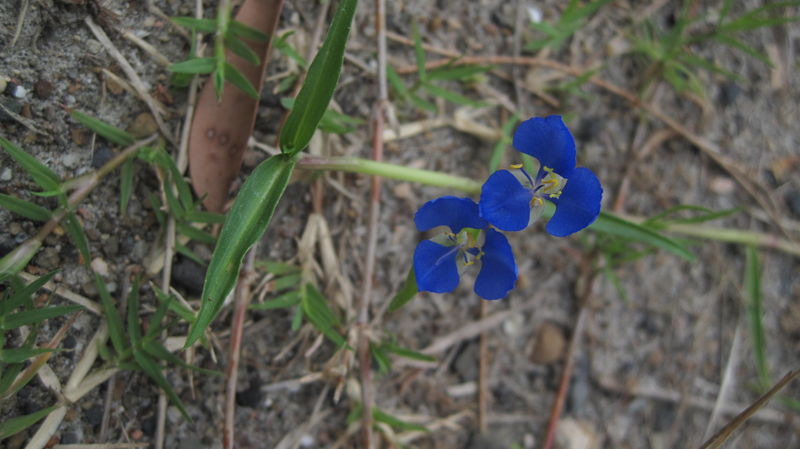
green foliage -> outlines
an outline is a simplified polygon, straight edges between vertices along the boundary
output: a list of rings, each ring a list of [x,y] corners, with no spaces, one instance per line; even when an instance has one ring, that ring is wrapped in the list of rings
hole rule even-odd
[[[226,61],[225,50],[229,49],[234,53],[253,65],[257,65],[261,63],[259,56],[249,47],[245,40],[260,42],[266,41],[269,37],[260,31],[230,19],[231,11],[220,7],[217,19],[200,19],[189,17],[178,17],[171,19],[174,23],[190,29],[194,32],[216,33],[215,52],[213,57],[196,58],[192,57],[184,61],[169,66],[168,70],[177,74],[211,74],[218,99],[222,95],[225,81],[229,82],[254,99],[258,99],[258,89],[243,75],[241,71]]]
[[[486,105],[438,85],[433,81],[445,81],[470,82],[492,68],[491,66],[469,65],[458,65],[455,58],[444,65],[427,71],[425,53],[417,23],[413,21],[412,25],[418,81],[410,87],[406,86],[402,79],[391,66],[387,66],[387,81],[398,96],[405,101],[410,103],[419,109],[431,112],[436,112],[436,106],[419,93],[420,89],[424,90],[428,95],[441,98],[455,104],[476,107],[481,107]]]
[[[786,7],[800,5],[800,1],[787,1],[771,2],[765,5],[745,12],[734,18],[730,16],[733,0],[724,0],[721,10],[716,20],[711,20],[705,15],[693,15],[689,7],[691,3],[685,0],[674,24],[669,30],[660,30],[650,21],[643,22],[632,39],[634,53],[644,56],[651,64],[648,73],[651,79],[646,80],[646,85],[654,78],[663,78],[678,92],[688,91],[703,95],[703,85],[695,73],[700,70],[719,74],[731,79],[741,79],[738,75],[717,65],[713,62],[699,56],[693,52],[692,45],[713,41],[742,52],[771,66],[771,63],[764,53],[748,45],[738,37],[739,33],[796,21],[800,16],[782,17],[775,14]],[[704,27],[693,26],[702,22]]]
[[[517,126],[515,126],[519,121],[519,116],[515,113],[504,123],[501,129],[501,139],[496,143],[489,161],[489,171],[492,173],[498,170],[504,155],[507,147],[513,143],[513,132]]]
[[[12,212],[30,220],[43,222],[49,220],[52,214],[47,209],[25,200],[4,194],[0,194],[0,207],[5,208]]]
[[[588,228],[590,229],[616,237],[621,238],[629,242],[637,242],[646,244],[656,248],[662,249],[672,253],[688,261],[694,261],[696,259],[693,253],[680,243],[663,235],[655,230],[645,226],[634,223],[606,212],[601,212],[599,218]],[[547,211],[544,214],[549,215]]]
[[[50,169],[35,158],[6,139],[0,136],[0,144],[11,157],[18,164],[33,178],[34,182],[46,192],[60,192],[61,188],[60,183],[60,179],[57,174]]]
[[[76,110],[72,110],[71,114],[74,119],[97,134],[105,138],[111,142],[121,146],[127,146],[132,144],[135,142],[135,138],[125,131],[113,126],[93,117]]]
[[[380,374],[387,374],[391,369],[391,360],[390,355],[394,355],[412,360],[424,362],[436,362],[436,358],[432,356],[415,351],[398,345],[391,340],[387,340],[377,344],[370,344],[370,351],[378,365]]]
[[[0,441],[18,433],[34,424],[46,416],[56,408],[56,406],[52,406],[33,413],[9,419],[0,423]]]
[[[391,301],[388,309],[390,313],[397,311],[410,301],[418,292],[418,288],[415,276],[415,272],[412,265],[406,279],[401,288]]]
[[[330,108],[328,108],[323,115],[319,123],[319,129],[325,132],[336,134],[343,134],[351,132],[355,130],[357,126],[363,125],[365,121],[359,118],[353,117],[336,111]],[[282,98],[281,101],[282,106],[290,110],[294,108],[294,99],[290,98]]]
[[[310,66],[304,83],[295,100],[294,107],[287,118],[280,134],[280,148],[283,153],[292,156],[303,150],[309,143],[329,104],[339,79],[346,44],[358,0],[342,0],[333,19],[325,40]]]
[[[542,22],[532,22],[529,26],[545,36],[530,43],[525,48],[532,51],[537,51],[548,47],[555,51],[559,50],[564,43],[577,31],[582,27],[588,18],[611,0],[597,0],[589,1],[582,5],[582,0],[570,0],[557,23],[553,24]]]
[[[746,259],[744,277],[744,287],[747,303],[746,309],[750,330],[751,339],[760,388],[767,390],[772,384],[769,373],[767,358],[766,339],[763,324],[763,312],[761,281],[762,272],[756,248],[752,246],[746,246]]]
[[[329,339],[338,347],[343,347],[347,346],[343,337],[336,329],[342,325],[341,321],[331,309],[326,300],[313,284],[307,283],[301,289],[301,305],[303,314],[313,326]]]
[[[187,346],[195,342],[204,332],[222,307],[225,298],[232,289],[238,277],[241,261],[246,253],[264,233],[279,201],[282,196],[296,162],[295,158],[279,155],[270,158],[259,165],[248,178],[242,187],[223,227],[216,247],[213,253],[204,285],[199,314],[196,321],[192,323],[187,340]]]

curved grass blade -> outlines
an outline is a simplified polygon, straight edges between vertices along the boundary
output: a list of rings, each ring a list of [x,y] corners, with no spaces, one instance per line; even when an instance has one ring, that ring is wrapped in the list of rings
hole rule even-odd
[[[210,262],[204,285],[200,310],[196,321],[192,323],[186,342],[186,348],[201,337],[219,311],[226,297],[236,283],[242,259],[246,253],[264,233],[278,203],[284,192],[296,162],[295,158],[282,155],[276,155],[261,163],[246,180],[225,222]]]
[[[215,70],[217,61],[212,57],[208,57],[206,58],[195,58],[170,65],[167,69],[168,70],[175,73],[202,74],[210,73]]]
[[[245,39],[257,42],[265,42],[269,39],[268,35],[260,31],[241,22],[234,20],[230,22],[228,30],[230,34],[239,38]]]
[[[225,80],[237,87],[253,99],[259,99],[259,93],[243,73],[239,69],[227,62],[224,63],[225,71]]]
[[[694,254],[682,245],[671,239],[653,230],[643,226],[601,211],[599,217],[589,228],[595,231],[602,232],[629,240],[633,240],[648,244],[670,252],[688,261],[694,261],[696,258]]]
[[[76,305],[70,305],[68,306],[62,306],[46,307],[23,311],[6,316],[0,322],[0,331],[5,331],[17,328],[22,326],[41,322],[48,319],[75,312],[83,307]]]
[[[746,310],[749,324],[755,362],[755,367],[758,374],[759,382],[761,388],[767,389],[771,383],[766,352],[766,341],[763,323],[763,311],[761,281],[761,269],[757,251],[754,246],[750,245],[746,247],[746,257],[744,281],[747,303]]]
[[[310,141],[332,97],[339,78],[343,61],[345,48],[358,0],[342,0],[333,19],[326,38],[310,67],[304,84],[297,96],[295,103],[295,107],[288,116],[280,134],[280,149],[286,154],[293,155],[304,149]]]

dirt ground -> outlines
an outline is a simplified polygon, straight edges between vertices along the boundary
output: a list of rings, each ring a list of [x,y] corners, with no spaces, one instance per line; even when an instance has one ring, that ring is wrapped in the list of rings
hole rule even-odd
[[[397,441],[414,448],[540,448],[565,362],[568,340],[582,315],[582,335],[573,356],[574,369],[561,420],[558,445],[563,448],[693,448],[758,397],[743,283],[745,247],[706,239],[690,243],[698,261],[688,262],[661,250],[613,269],[619,285],[602,272],[591,286],[583,313],[579,307],[581,266],[595,233],[564,239],[552,237],[539,225],[510,236],[521,274],[518,286],[505,300],[485,303],[484,317],[500,317],[484,329],[485,355],[480,348],[481,301],[472,291],[475,272],[466,272],[457,291],[444,295],[421,294],[400,312],[385,315],[375,331],[415,350],[439,346],[436,364],[421,365],[396,358],[392,371],[375,377],[376,406],[389,414],[432,428],[420,436],[397,430]],[[491,103],[474,120],[496,130],[512,115],[501,104],[511,105],[522,117],[563,113],[577,140],[579,164],[596,172],[605,189],[604,208],[610,211],[616,199],[625,215],[650,216],[680,204],[742,211],[708,224],[787,237],[732,175],[668,125],[597,85],[585,84],[578,96],[541,89],[572,79],[540,66],[499,64],[473,84],[445,84],[474,99]],[[126,77],[83,20],[97,13],[94,0],[12,0],[0,2],[0,77],[9,82],[0,103],[23,120],[0,111],[0,133],[67,178],[92,171],[119,150],[70,119],[69,109],[76,109],[143,136],[155,131],[144,102],[105,76],[103,69]],[[736,80],[698,70],[705,96],[678,95],[663,81],[650,94],[649,101],[688,130],[719,147],[723,155],[768,193],[789,236],[800,237],[800,131],[797,126],[800,81],[796,73],[800,26],[789,24],[742,34],[742,39],[774,60],[773,67],[719,44],[700,43],[693,50],[741,77]],[[253,311],[246,324],[237,395],[237,448],[360,447],[358,434],[346,418],[356,405],[357,369],[342,376],[334,347],[308,326],[292,331],[292,310]],[[481,0],[461,2],[387,1],[387,29],[409,39],[416,19],[425,44],[469,56],[512,55],[535,35],[526,25],[533,8],[554,22],[564,2]],[[128,214],[119,215],[119,174],[110,175],[81,205],[78,212],[103,275],[116,297],[127,291],[131,269],[145,267],[163,235],[147,198],[160,190],[155,171],[139,164]],[[187,105],[187,90],[171,88],[166,68],[123,34],[127,31],[147,42],[172,63],[185,59],[190,44],[164,17],[193,15],[193,0],[111,1],[98,3],[118,17],[102,27],[154,97],[165,104],[165,125],[178,137]],[[576,68],[604,64],[599,77],[637,94],[646,76],[647,63],[625,51],[625,44],[646,16],[659,27],[669,27],[681,2],[616,0],[601,9],[559,50],[538,55]],[[143,372],[125,371],[73,404],[55,436],[60,444],[136,442],[153,443],[156,435],[158,389]],[[425,237],[414,228],[413,213],[427,200],[455,191],[387,180],[383,183],[372,311],[374,316],[403,283],[416,242]],[[764,325],[772,381],[800,365],[800,258],[775,249],[761,248]],[[360,175],[329,174],[324,177],[323,209],[342,271],[357,298],[363,285],[370,179]],[[484,180],[494,142],[450,125],[387,142],[385,161]],[[166,373],[193,420],[188,423],[172,404],[167,410],[165,448],[221,448],[225,378],[194,374],[174,367]],[[372,1],[360,2],[335,103],[343,112],[368,121],[377,95],[373,72],[376,59]],[[312,209],[308,181],[291,184],[259,248],[260,259],[292,261]],[[775,400],[734,435],[730,448],[797,448],[800,438],[795,412]],[[69,238],[53,234],[26,271],[38,275],[59,267],[58,284],[95,301],[99,297]],[[275,89],[293,66],[286,56],[273,51],[254,133],[255,141],[273,145],[283,113]],[[101,320],[86,312],[75,323],[51,367],[64,382]],[[304,53],[322,6],[311,0],[287,0],[279,29],[296,31],[290,40]],[[0,406],[0,420],[49,407],[57,397],[36,380]],[[52,200],[32,197],[33,182],[4,153],[0,154],[0,191],[53,207]],[[364,124],[351,134],[324,137],[319,146],[327,154],[369,157],[369,126]],[[216,360],[202,348],[192,361],[201,367],[225,371],[231,308],[227,306],[214,323]],[[0,255],[34,235],[39,225],[0,209]],[[178,256],[172,282],[191,302],[199,297],[203,273],[200,266]],[[436,115],[397,100],[393,103],[399,124],[455,115],[460,106],[442,102]],[[414,47],[390,38],[389,63],[396,68],[414,65]],[[485,432],[480,431],[478,392],[481,360],[489,373]],[[0,443],[9,448],[23,448],[35,427]],[[241,181],[264,155],[255,148],[246,155]],[[761,6],[761,0],[734,1],[737,12]],[[53,334],[64,321],[58,318],[44,325],[42,339]],[[141,292],[146,308],[155,303],[152,289],[146,285]],[[635,157],[660,133],[667,136],[636,161]],[[699,1],[700,11],[719,11],[719,1]],[[208,259],[212,247],[193,243],[194,252]],[[204,1],[206,17],[214,17],[216,2]],[[791,384],[782,394],[798,398],[800,386]],[[338,289],[332,279],[320,277],[328,292]],[[14,84],[26,90],[20,98],[14,97]],[[107,431],[101,436],[103,416],[108,415]],[[429,50],[428,60],[443,58]],[[186,333],[179,325],[170,334]]]

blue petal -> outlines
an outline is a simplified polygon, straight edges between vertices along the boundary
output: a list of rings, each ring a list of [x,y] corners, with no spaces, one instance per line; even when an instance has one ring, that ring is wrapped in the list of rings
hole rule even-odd
[[[559,115],[554,115],[543,118],[535,117],[525,121],[518,127],[513,137],[513,144],[516,149],[537,159],[543,167],[553,168],[554,172],[567,178],[576,165],[576,149],[574,139]]]
[[[480,297],[489,300],[499,299],[504,297],[514,288],[517,277],[517,268],[512,249],[505,236],[499,232],[489,228],[486,233],[486,240],[483,248],[484,254],[481,259],[482,266],[475,283],[474,290]]]
[[[460,198],[452,196],[445,196],[430,201],[424,204],[417,212],[414,219],[417,227],[419,231],[426,231],[439,226],[448,226],[452,232],[457,233],[466,227],[481,229],[489,225],[479,214],[478,206],[472,199],[466,198]]]
[[[556,202],[556,211],[546,226],[546,231],[552,235],[562,237],[572,234],[585,228],[595,221],[600,212],[603,189],[596,175],[587,168],[581,167],[575,169],[569,177],[560,197]]]
[[[425,239],[417,245],[414,255],[414,270],[419,291],[428,291],[438,293],[445,293],[454,290],[459,282],[459,277],[456,259],[458,252],[457,247],[447,247]]]
[[[479,206],[481,216],[494,226],[504,231],[519,231],[527,227],[530,217],[530,202],[532,198],[532,192],[523,186],[513,174],[506,170],[500,170],[493,173],[483,185]]]

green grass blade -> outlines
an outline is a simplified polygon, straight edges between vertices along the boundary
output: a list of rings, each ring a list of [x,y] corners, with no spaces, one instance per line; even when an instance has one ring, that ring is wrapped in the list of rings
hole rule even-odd
[[[65,216],[62,222],[66,231],[73,243],[79,251],[83,259],[84,263],[88,265],[91,261],[91,258],[88,241],[87,237],[76,215],[72,212],[68,212]]]
[[[0,440],[2,440],[18,433],[34,424],[46,416],[56,408],[56,406],[52,406],[33,413],[13,418],[0,422]]]
[[[128,133],[120,129],[91,116],[76,110],[72,110],[71,114],[74,119],[97,134],[105,138],[111,142],[121,146],[127,146],[132,144],[135,142],[135,138]]]
[[[501,129],[501,138],[496,144],[489,161],[489,169],[491,173],[495,172],[500,166],[501,161],[507,147],[512,144],[513,140],[512,133],[515,129],[515,125],[519,122],[519,116],[515,112],[503,125]]]
[[[156,358],[172,364],[204,374],[216,376],[222,376],[221,372],[213,370],[204,369],[187,363],[179,357],[169,351],[159,342],[150,340],[150,341],[143,342],[142,349],[150,355]]]
[[[25,200],[0,193],[0,207],[6,208],[11,212],[33,221],[43,222],[49,220],[51,213],[47,209]]]
[[[215,33],[217,24],[215,19],[200,19],[192,17],[175,17],[170,20],[176,24],[195,31],[205,33]]]
[[[424,426],[417,424],[407,422],[385,412],[376,407],[372,409],[373,418],[378,422],[384,423],[398,430],[405,431],[414,431],[429,432],[429,430]]]
[[[21,311],[4,317],[0,324],[0,330],[6,331],[26,325],[43,322],[48,319],[75,312],[82,309],[79,305],[70,305],[68,306],[58,306],[37,308],[37,309]]]
[[[237,37],[257,42],[265,42],[270,39],[266,34],[256,29],[237,21],[231,21],[229,25],[229,33],[230,33]]]
[[[257,54],[242,40],[234,36],[228,36],[225,40],[226,46],[237,55],[254,65],[260,65],[260,60]]]
[[[251,304],[249,309],[258,310],[269,310],[292,307],[300,303],[301,296],[299,291],[290,291],[292,292],[285,293],[275,298],[259,303]]]
[[[768,363],[767,362],[766,341],[763,323],[763,311],[761,281],[761,269],[757,251],[754,246],[747,246],[744,279],[747,304],[746,310],[750,327],[751,339],[753,346],[756,370],[758,374],[760,386],[765,389],[771,385]]]
[[[259,94],[256,89],[242,72],[234,66],[226,62],[225,63],[225,76],[226,80],[241,90],[250,97],[257,100],[259,99]]]
[[[426,362],[436,362],[437,359],[435,357],[425,354],[397,345],[393,343],[387,343],[383,345],[387,351],[402,357],[414,360]]]
[[[194,343],[211,323],[237,280],[242,259],[246,253],[266,231],[275,209],[284,192],[296,162],[295,158],[282,155],[276,155],[261,163],[246,180],[224,224],[210,262],[201,300],[201,307],[197,319],[192,325],[189,332],[186,345]]]
[[[339,324],[339,320],[331,310],[328,305],[326,300],[316,288],[311,284],[306,284],[303,290],[305,294],[302,294],[301,302],[302,308],[304,314],[312,324],[318,330],[329,339],[338,347],[342,347],[346,345],[344,338],[333,328]]]
[[[143,351],[134,346],[133,352],[134,358],[141,369],[162,389],[169,399],[179,410],[184,417],[190,422],[192,421],[182,402],[170,384],[161,371],[161,367],[156,363]]]
[[[299,273],[301,269],[300,267],[295,265],[282,262],[274,261],[258,261],[254,264],[258,269],[262,269],[271,274],[278,276],[285,275],[293,273]]]
[[[204,211],[196,210],[192,209],[187,212],[184,217],[187,221],[192,222],[214,224],[222,224],[225,220],[225,216],[222,214]]]
[[[177,223],[176,226],[178,232],[183,235],[193,240],[204,243],[211,244],[216,244],[216,238],[209,233],[184,223]]]
[[[431,70],[428,74],[428,80],[432,81],[436,80],[441,81],[463,81],[469,79],[493,69],[493,66],[469,65],[454,66],[447,65],[442,67]]]
[[[200,74],[205,74],[213,72],[216,67],[216,59],[212,57],[205,58],[195,58],[170,65],[167,69],[168,70],[175,73]]]
[[[283,276],[274,280],[272,286],[274,291],[279,291],[294,287],[298,285],[301,279],[301,274],[291,274],[289,275]]]
[[[630,240],[641,242],[670,252],[688,261],[694,261],[696,258],[694,254],[682,245],[675,241],[651,229],[601,211],[599,218],[588,228],[600,232]]]
[[[304,70],[308,68],[308,63],[306,59],[298,53],[296,49],[289,44],[287,38],[295,32],[289,31],[278,37],[274,40],[274,44],[275,48],[288,57],[293,60]]]
[[[16,348],[14,349],[0,349],[0,363],[20,363],[39,355],[46,353],[55,351],[55,349],[49,348]]]
[[[465,96],[430,83],[426,82],[423,85],[424,89],[433,95],[439,97],[456,104],[470,106],[478,108],[479,107],[485,106],[485,104],[471,99]]]
[[[293,155],[304,149],[310,141],[332,97],[339,79],[346,44],[358,0],[342,0],[333,19],[326,38],[322,46],[313,61],[308,71],[306,79],[295,101],[295,107],[288,116],[280,134],[280,145],[281,151],[289,155]]]
[[[125,338],[125,334],[122,319],[113,299],[110,294],[104,282],[99,275],[95,273],[95,282],[101,301],[109,328],[109,335],[113,346],[118,355],[126,349]]]
[[[126,215],[128,203],[132,193],[134,170],[134,159],[128,159],[121,165],[120,184],[120,214]]]
[[[415,276],[414,268],[412,267],[409,271],[408,275],[401,288],[393,298],[390,303],[388,310],[391,312],[397,311],[410,301],[418,292],[418,288]]]
[[[60,178],[50,169],[35,158],[6,139],[0,136],[0,144],[5,150],[34,180],[44,191],[60,191]]]
[[[37,279],[29,284],[19,288],[12,286],[13,290],[13,294],[7,298],[4,296],[0,298],[0,317],[7,315],[14,309],[27,303],[32,308],[31,296],[34,294],[48,282],[58,273],[58,270],[53,270]]]

